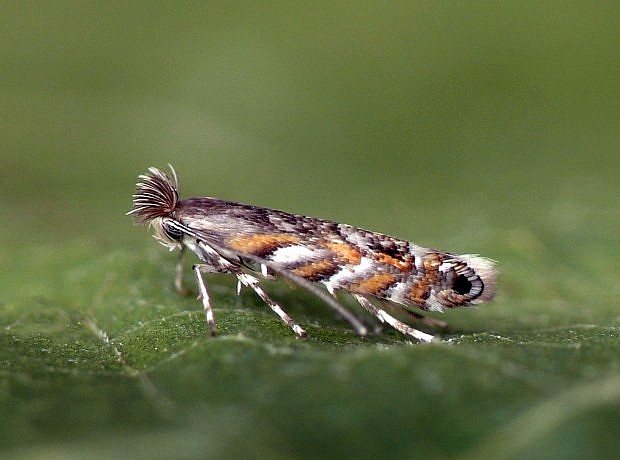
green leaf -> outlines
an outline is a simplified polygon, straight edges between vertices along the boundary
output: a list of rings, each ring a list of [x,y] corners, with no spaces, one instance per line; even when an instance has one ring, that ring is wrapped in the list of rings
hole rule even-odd
[[[392,457],[461,455],[470,458],[531,455],[566,444],[565,436],[578,436],[580,442],[562,448],[586,452],[594,447],[588,439],[596,433],[597,445],[611,447],[618,441],[604,427],[616,423],[620,398],[620,327],[616,325],[573,324],[565,326],[516,328],[505,324],[508,309],[518,312],[518,305],[500,296],[495,305],[453,316],[455,331],[443,335],[441,343],[426,345],[412,344],[391,329],[362,339],[310,295],[280,283],[269,282],[269,290],[287,305],[297,320],[308,327],[310,338],[300,341],[249,291],[236,298],[233,280],[218,275],[209,278],[220,334],[211,338],[195,296],[181,297],[172,290],[174,260],[162,251],[140,260],[150,249],[106,251],[86,242],[78,245],[57,244],[58,262],[66,261],[65,267],[54,271],[57,282],[35,297],[8,300],[3,308],[0,356],[2,420],[0,427],[1,443],[10,455],[20,452],[34,458],[48,451],[60,456],[209,456],[342,456],[377,457],[388,451]],[[473,332],[457,320],[470,314],[476,317],[477,329],[488,328],[490,332]],[[36,262],[17,251],[9,257],[23,267]],[[505,327],[493,327],[501,317]]]

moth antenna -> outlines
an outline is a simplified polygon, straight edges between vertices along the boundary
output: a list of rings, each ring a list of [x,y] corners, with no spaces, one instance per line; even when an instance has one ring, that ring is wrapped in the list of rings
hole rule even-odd
[[[147,174],[139,175],[139,181],[136,185],[136,192],[133,196],[133,208],[127,214],[134,214],[138,222],[144,223],[156,218],[169,216],[174,210],[179,200],[178,181],[176,173],[173,167],[169,164],[171,176],[154,167],[150,167]]]

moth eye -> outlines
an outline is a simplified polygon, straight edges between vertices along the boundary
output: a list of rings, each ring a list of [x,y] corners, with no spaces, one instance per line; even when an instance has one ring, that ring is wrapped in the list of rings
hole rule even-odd
[[[471,281],[464,275],[458,275],[453,284],[452,288],[456,293],[460,295],[464,295],[470,293],[472,286]]]
[[[182,231],[175,227],[176,226],[171,225],[168,223],[164,223],[162,226],[164,232],[166,236],[167,237],[171,240],[181,240],[183,235]]]

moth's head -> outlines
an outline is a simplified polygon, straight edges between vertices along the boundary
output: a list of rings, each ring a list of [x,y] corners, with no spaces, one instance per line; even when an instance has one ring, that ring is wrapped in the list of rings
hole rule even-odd
[[[438,280],[431,295],[427,301],[428,309],[441,311],[445,308],[475,306],[491,300],[495,296],[498,274],[495,261],[475,255],[469,255],[456,256],[442,261],[438,268]]]
[[[142,224],[148,223],[154,230],[154,237],[162,244],[173,249],[178,248],[182,237],[179,233],[178,229],[174,228],[172,216],[179,202],[178,181],[174,170],[170,164],[171,176],[154,167],[149,168],[147,174],[140,175],[133,198],[133,208],[126,214],[133,215],[137,221]]]
[[[150,221],[150,226],[154,231],[154,237],[158,242],[172,250],[181,249],[183,237],[183,232],[179,230],[178,226],[172,218],[166,217],[159,217]]]

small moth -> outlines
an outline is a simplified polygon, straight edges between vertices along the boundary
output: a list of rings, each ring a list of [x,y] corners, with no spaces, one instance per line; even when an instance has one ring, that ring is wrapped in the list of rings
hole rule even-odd
[[[458,255],[419,246],[410,242],[345,224],[209,197],[179,199],[178,179],[170,164],[171,176],[152,166],[145,175],[140,175],[133,198],[133,207],[127,214],[134,215],[138,223],[149,223],[157,240],[171,250],[181,250],[176,272],[175,288],[183,294],[182,278],[185,249],[189,248],[201,260],[193,268],[207,322],[212,336],[216,334],[216,323],[206,284],[203,278],[203,273],[229,273],[237,278],[237,292],[244,286],[249,287],[301,338],[308,334],[262,289],[257,274],[267,277],[278,275],[314,293],[351,324],[357,333],[364,336],[369,330],[357,317],[337,300],[336,293],[342,291],[351,294],[365,310],[407,336],[423,342],[431,342],[433,336],[413,328],[388,313],[386,307],[409,313],[413,318],[434,326],[446,326],[443,322],[426,318],[412,309],[442,312],[446,308],[479,305],[494,298],[497,277],[495,261],[475,255]]]

